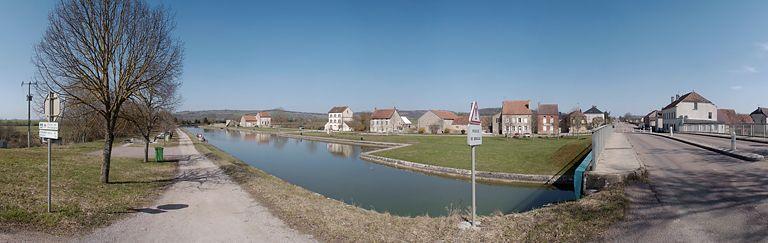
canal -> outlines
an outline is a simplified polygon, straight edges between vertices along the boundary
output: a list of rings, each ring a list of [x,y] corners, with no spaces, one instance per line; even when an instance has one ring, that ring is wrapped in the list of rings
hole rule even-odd
[[[187,128],[191,133],[203,133],[209,143],[251,165],[286,181],[331,198],[364,208],[404,216],[428,215],[433,216],[447,215],[450,209],[468,209],[471,204],[471,184],[467,181],[424,174],[407,170],[398,169],[362,160],[358,157],[366,148],[359,146],[348,145],[289,138],[260,133],[214,129]],[[522,212],[548,204],[575,199],[573,192],[550,187],[507,185],[477,184],[478,214]]]

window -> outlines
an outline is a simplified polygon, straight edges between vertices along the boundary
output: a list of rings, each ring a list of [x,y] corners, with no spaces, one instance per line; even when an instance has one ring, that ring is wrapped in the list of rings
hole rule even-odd
[[[522,122],[522,118],[518,118],[518,123]]]
[[[708,112],[708,119],[712,119],[712,112]]]
[[[694,102],[694,106],[693,110],[698,110],[698,102]]]

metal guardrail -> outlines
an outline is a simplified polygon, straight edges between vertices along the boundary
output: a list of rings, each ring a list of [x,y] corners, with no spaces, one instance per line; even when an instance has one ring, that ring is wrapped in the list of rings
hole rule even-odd
[[[757,137],[768,138],[768,124],[736,124],[732,125],[720,124],[685,124],[681,126],[680,131],[685,132],[711,133],[716,134],[721,134],[730,135],[731,131],[735,131],[736,135],[738,136]]]
[[[608,124],[597,128],[593,130],[592,137],[593,160],[593,164],[599,163],[600,156],[604,150],[607,141],[610,136],[614,131],[614,124]]]
[[[591,171],[595,164],[599,163],[599,158],[605,148],[608,139],[614,131],[614,124],[607,124],[593,130],[592,135],[592,143],[591,147],[592,151],[586,155],[574,172],[574,193],[578,200],[583,195],[584,175],[586,171]]]
[[[576,169],[574,173],[573,184],[574,182],[574,192],[576,199],[580,199],[583,194],[584,177],[584,173],[591,167],[593,159],[593,152],[590,152],[582,161]]]

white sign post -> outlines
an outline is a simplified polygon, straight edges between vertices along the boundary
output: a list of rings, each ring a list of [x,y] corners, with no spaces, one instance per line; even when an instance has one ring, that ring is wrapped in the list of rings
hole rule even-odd
[[[52,140],[58,139],[58,123],[56,122],[61,113],[59,95],[50,91],[44,102],[44,109],[48,122],[41,122],[39,125],[39,134],[41,138],[46,138],[48,145],[48,164],[47,179],[48,177],[47,186],[48,187],[47,194],[47,211],[51,213],[51,162]]]
[[[467,140],[468,145],[471,147],[471,173],[472,195],[472,220],[471,224],[473,227],[477,227],[479,223],[476,220],[476,173],[475,169],[476,161],[476,154],[475,150],[477,146],[482,144],[482,131],[481,122],[478,110],[478,106],[476,101],[472,102],[469,117]]]

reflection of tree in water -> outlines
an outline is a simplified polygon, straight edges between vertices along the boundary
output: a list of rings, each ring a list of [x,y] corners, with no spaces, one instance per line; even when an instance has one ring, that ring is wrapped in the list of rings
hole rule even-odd
[[[317,143],[313,141],[305,141],[306,146],[308,151],[311,153],[315,153],[317,149]],[[297,140],[298,142],[298,139]]]
[[[283,149],[288,142],[289,139],[284,137],[276,136],[274,138],[275,144],[275,148],[279,149]]]
[[[354,146],[350,145],[340,144],[328,143],[327,146],[328,151],[333,155],[339,157],[351,157],[353,154],[354,150]]]

